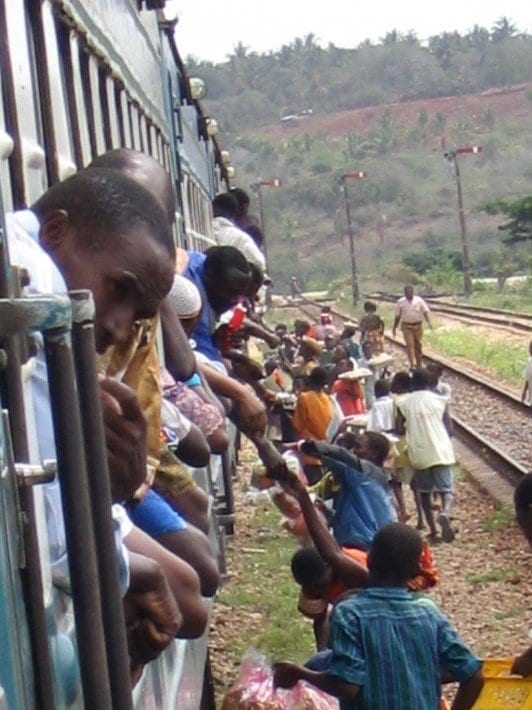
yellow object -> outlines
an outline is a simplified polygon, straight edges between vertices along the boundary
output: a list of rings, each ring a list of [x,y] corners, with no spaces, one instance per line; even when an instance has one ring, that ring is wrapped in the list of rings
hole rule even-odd
[[[486,659],[483,666],[484,678],[484,686],[480,695],[473,707],[474,710],[532,710],[532,677],[524,678],[510,674],[513,659]]]

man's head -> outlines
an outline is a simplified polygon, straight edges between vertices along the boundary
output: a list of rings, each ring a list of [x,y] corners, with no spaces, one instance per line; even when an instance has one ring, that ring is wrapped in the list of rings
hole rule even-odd
[[[528,541],[530,546],[532,546],[532,473],[529,473],[521,479],[514,492],[514,503],[517,521],[525,536]]]
[[[133,179],[154,196],[163,206],[169,222],[172,224],[175,220],[176,204],[175,192],[171,177],[164,167],[151,156],[132,149],[120,148],[105,153],[95,158],[87,168],[100,168],[116,170]]]
[[[390,383],[385,379],[380,378],[375,384],[375,397],[380,398],[389,395],[390,391]]]
[[[407,300],[411,301],[412,300],[414,295],[414,291],[413,286],[407,284],[404,288],[404,296],[405,296]]]
[[[304,548],[297,551],[292,558],[291,565],[292,574],[296,582],[308,592],[317,596],[325,594],[332,581],[332,569],[321,557],[315,548]]]
[[[377,309],[377,305],[373,302],[367,300],[364,304],[363,309],[364,307],[364,312],[367,314],[375,313]]]
[[[381,528],[374,537],[368,557],[368,567],[370,575],[370,584],[376,584],[380,586],[405,586],[408,581],[418,573],[423,545],[420,534],[414,529],[402,523],[392,523]]]
[[[353,337],[356,333],[356,326],[352,324],[346,324],[341,335],[341,339],[348,339]]]
[[[309,388],[316,391],[320,391],[324,389],[328,382],[328,377],[327,373],[325,369],[320,367],[315,367],[310,373],[308,377],[308,384]]]
[[[275,334],[280,338],[286,336],[287,332],[287,326],[284,324],[277,324],[275,327]]]
[[[202,306],[202,302],[201,295],[196,285],[191,281],[185,277],[175,273],[172,286],[168,295],[168,299],[180,321],[186,334],[190,337],[195,329],[201,316]]]
[[[124,343],[129,336],[136,320],[152,317],[171,287],[174,269],[175,251],[170,226],[159,202],[138,183],[114,170],[96,169],[85,170],[50,188],[31,208],[40,220],[40,244],[57,265],[69,289],[88,289],[92,291],[96,305],[95,324],[95,338],[98,352],[102,352],[111,345]]]
[[[239,207],[238,202],[234,195],[230,193],[219,193],[212,201],[213,217],[223,217],[233,222],[236,220]]]
[[[307,321],[299,320],[294,321],[294,333],[296,338],[301,338],[307,334],[310,329],[310,325]]]
[[[250,199],[247,193],[243,189],[236,187],[230,189],[230,194],[237,200],[238,209],[236,217],[236,221],[239,222],[246,217],[248,212],[250,203]]]
[[[392,393],[397,394],[404,394],[409,392],[411,388],[411,379],[409,373],[405,371],[400,371],[395,374],[392,380],[390,389]]]
[[[365,358],[369,360],[373,355],[374,350],[373,346],[371,342],[367,341],[367,342],[363,343],[362,348],[363,353],[365,357]]]
[[[426,369],[428,373],[429,377],[429,388],[436,388],[443,373],[443,367],[437,363],[430,363]]]
[[[431,377],[428,370],[423,368],[415,369],[412,374],[411,381],[411,390],[414,391],[427,390],[430,386]]]
[[[353,449],[358,456],[373,463],[377,466],[382,466],[388,456],[390,447],[389,440],[382,434],[375,432],[365,432],[358,437],[354,445]]]
[[[250,266],[243,254],[238,250],[229,246],[217,246],[209,249],[206,253],[206,258],[204,266],[203,279],[205,289],[208,300],[215,313],[219,314],[235,305],[240,297],[245,296],[250,292],[253,281]]]

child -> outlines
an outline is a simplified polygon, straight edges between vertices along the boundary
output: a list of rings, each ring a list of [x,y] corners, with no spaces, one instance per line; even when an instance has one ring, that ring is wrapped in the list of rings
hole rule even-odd
[[[335,412],[334,404],[330,396],[324,391],[327,384],[327,374],[323,368],[316,367],[307,378],[308,389],[299,394],[293,418],[293,425],[299,437],[305,439],[316,440],[327,439],[327,433]],[[304,455],[302,459],[303,468],[308,481],[312,485],[320,480],[324,472],[319,457]]]
[[[369,363],[374,354],[373,345],[369,342],[365,342],[362,346],[363,355],[357,359],[357,363],[358,367],[368,368],[370,370],[375,374],[365,377],[364,386],[364,391],[366,410],[370,410],[369,409],[375,400],[375,383],[378,378],[380,378],[380,372],[374,366],[370,366]]]
[[[465,645],[447,619],[429,598],[408,594],[406,583],[417,571],[423,543],[418,532],[403,524],[395,523],[382,528],[375,537],[368,559],[370,587],[337,605],[331,623],[332,666],[325,672],[315,672],[288,662],[274,664],[274,680],[277,687],[290,688],[302,679],[341,699],[342,710],[434,710],[439,707],[441,695],[441,671],[449,680],[460,682],[452,710],[469,710],[474,704],[483,687],[482,664]]]
[[[390,385],[387,380],[379,379],[375,384],[375,400],[369,410],[369,414],[366,429],[367,431],[382,432],[391,431],[394,426],[394,420],[393,416],[394,404],[393,399],[390,395]]]

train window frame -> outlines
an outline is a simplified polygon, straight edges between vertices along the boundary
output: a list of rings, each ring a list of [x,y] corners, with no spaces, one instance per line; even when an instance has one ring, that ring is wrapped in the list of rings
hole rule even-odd
[[[104,128],[105,120],[101,104],[100,87],[100,73],[99,75],[100,63],[93,53],[89,53],[89,77],[92,89],[91,94],[92,99],[91,103],[92,113],[94,117],[94,124],[96,140],[96,152],[93,156],[93,158],[106,152],[106,144]]]
[[[54,13],[55,26],[58,49],[58,58],[61,69],[61,74],[66,102],[70,126],[70,134],[75,163],[79,170],[84,165],[81,135],[81,126],[78,116],[74,76],[74,71],[72,61],[72,48],[71,39],[72,31],[69,26],[65,23]]]
[[[82,36],[78,36],[78,53],[81,84],[84,106],[85,109],[84,114],[87,120],[87,124],[91,159],[95,157],[97,153],[97,143],[95,125],[95,117],[92,108],[93,104],[92,93],[92,87],[90,79],[90,55],[86,41]]]
[[[105,151],[112,149],[113,145],[111,129],[110,107],[109,105],[107,87],[107,80],[110,74],[110,69],[103,64],[98,62],[97,65],[98,89],[99,99],[99,108],[102,118],[102,130],[105,147]]]

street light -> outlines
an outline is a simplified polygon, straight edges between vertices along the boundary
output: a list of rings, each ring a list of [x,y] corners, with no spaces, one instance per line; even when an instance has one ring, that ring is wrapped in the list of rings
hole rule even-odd
[[[355,250],[353,229],[352,225],[350,208],[347,189],[347,180],[352,179],[364,179],[368,175],[363,171],[353,171],[345,173],[342,177],[343,185],[343,190],[345,202],[347,221],[349,239],[351,266],[353,303],[355,306],[358,302],[360,297],[358,281],[357,267]]]
[[[256,195],[259,203],[260,221],[261,229],[263,237],[263,247],[266,269],[268,269],[268,254],[266,233],[263,200],[261,187],[277,187],[281,186],[281,181],[279,178],[265,179],[260,178],[250,186],[253,191]],[[271,291],[269,287],[266,292],[266,305],[271,306]]]
[[[472,292],[472,285],[471,264],[469,254],[469,248],[467,238],[463,201],[460,171],[457,156],[464,154],[479,154],[482,150],[482,146],[472,146],[459,148],[453,151],[444,153],[444,157],[453,164],[457,187],[458,207],[458,212],[461,231],[462,253],[462,261],[464,277],[464,292],[468,298]]]

